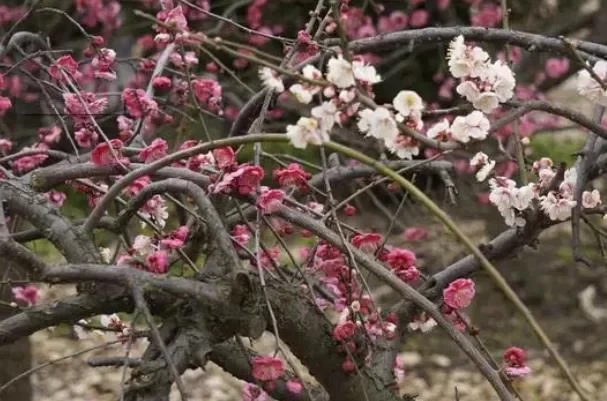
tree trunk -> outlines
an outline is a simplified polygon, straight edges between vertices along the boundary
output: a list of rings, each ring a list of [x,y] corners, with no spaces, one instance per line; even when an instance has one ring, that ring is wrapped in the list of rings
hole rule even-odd
[[[25,337],[11,344],[0,346],[0,385],[7,382],[16,376],[32,367],[32,360],[31,348],[29,338]],[[0,397],[1,400],[22,401],[32,401],[32,385],[29,377],[16,382],[6,389]],[[17,279],[17,275],[13,270],[15,267],[3,262],[0,266],[0,277],[3,281],[9,278]],[[0,284],[0,300],[10,303],[12,299],[11,286]],[[0,321],[10,316],[13,312],[12,308],[0,304]]]

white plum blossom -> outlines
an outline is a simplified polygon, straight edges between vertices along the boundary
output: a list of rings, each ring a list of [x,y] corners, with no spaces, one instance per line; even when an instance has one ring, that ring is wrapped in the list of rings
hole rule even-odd
[[[477,167],[479,168],[476,174],[476,178],[478,182],[483,182],[493,170],[495,166],[496,162],[494,160],[490,160],[486,154],[482,152],[477,152],[470,161],[470,165],[473,167]]]
[[[413,331],[419,330],[423,333],[427,333],[437,326],[437,322],[433,318],[428,316],[423,312],[422,315],[416,318],[416,319],[409,323],[408,328]]]
[[[310,64],[307,65],[302,68],[302,73],[305,78],[312,80],[316,80],[321,79],[322,75],[321,71],[317,69],[317,68]]]
[[[305,104],[309,104],[312,100],[313,96],[313,92],[309,90],[301,84],[298,83],[293,85],[288,90],[294,95],[298,102]]]
[[[485,51],[478,47],[469,46],[465,45],[463,36],[460,35],[451,42],[448,53],[448,63],[451,74],[456,78],[460,78],[461,82],[456,88],[457,93],[466,98],[477,109],[490,114],[499,104],[512,98],[516,83],[514,74],[510,67],[500,60],[491,63],[489,56]]]
[[[429,128],[426,134],[429,138],[437,140],[443,140],[447,139],[450,133],[450,124],[448,120],[444,119],[439,122],[434,124],[433,126]]]
[[[356,94],[354,90],[341,90],[339,93],[339,99],[346,104],[351,102],[356,98]]]
[[[326,76],[327,80],[335,85],[339,88],[346,88],[355,85],[355,79],[352,66],[348,61],[344,59],[342,55],[340,55],[336,58],[331,58],[328,62],[327,67],[328,71]]]
[[[455,78],[472,77],[477,77],[481,75],[485,69],[489,56],[482,48],[474,46],[466,46],[464,36],[460,35],[450,43],[448,51],[448,64],[450,72]]]
[[[490,202],[494,204],[504,219],[506,224],[512,227],[516,226],[521,227],[525,225],[525,220],[518,214],[531,206],[532,200],[537,197],[538,191],[536,184],[530,184],[517,189],[515,181],[502,177],[497,177],[489,180],[491,191],[489,195]]]
[[[319,121],[313,118],[302,117],[297,121],[296,125],[288,125],[286,134],[289,138],[293,146],[297,148],[304,149],[306,148],[308,144],[319,145],[329,140],[328,132],[320,129]]]
[[[318,106],[311,109],[311,115],[319,121],[320,125],[320,130],[328,133],[333,127],[336,121],[338,111],[333,101],[327,101]]]
[[[590,209],[595,208],[602,204],[601,198],[598,190],[595,189],[591,191],[584,191],[582,195],[582,206],[585,208]]]
[[[469,142],[471,138],[473,139],[482,140],[487,137],[490,127],[490,123],[483,113],[475,110],[466,116],[459,116],[455,118],[450,128],[453,139],[463,143]]]
[[[559,186],[559,191],[562,197],[569,198],[573,197],[573,196],[577,181],[577,170],[573,167],[568,169],[564,173],[564,177],[563,181]]]
[[[496,60],[488,69],[488,75],[486,79],[487,82],[491,83],[492,90],[497,96],[500,102],[505,102],[511,99],[514,93],[514,89],[516,85],[516,81],[513,72],[508,65],[507,65],[500,60]]]
[[[108,328],[109,327],[121,324],[121,320],[117,314],[108,315],[102,314],[104,315],[100,315],[99,319],[101,326]]]
[[[392,103],[394,108],[401,116],[406,117],[412,117],[417,120],[421,118],[421,112],[424,107],[422,98],[414,91],[406,90],[402,90],[394,98]]]
[[[551,220],[556,221],[562,221],[566,220],[571,217],[571,209],[576,206],[577,202],[569,198],[558,198],[552,190],[547,195],[542,197],[541,200],[540,205],[542,209]]]
[[[147,201],[146,205],[140,210],[140,214],[147,219],[152,219],[160,228],[164,228],[169,215],[166,204],[165,200],[159,195],[155,195]],[[147,224],[143,219],[141,223],[142,228],[146,228]]]
[[[153,246],[151,237],[144,235],[139,235],[135,237],[133,242],[132,247],[139,255],[144,256],[148,255],[154,251],[154,246]]]
[[[419,147],[417,141],[416,141],[408,136],[402,135],[397,135],[393,140],[387,141],[389,140],[384,141],[386,146],[390,152],[394,154],[398,157],[402,159],[411,159],[419,154]]]
[[[103,262],[109,264],[111,261],[112,253],[110,249],[105,247],[100,247],[99,250],[100,255]]]
[[[391,112],[384,107],[378,107],[374,110],[364,109],[358,113],[360,118],[357,125],[360,131],[369,136],[384,140],[386,143],[394,141],[399,132],[396,121],[395,121]]]
[[[285,88],[282,80],[279,76],[275,71],[268,67],[263,67],[259,69],[259,75],[260,79],[265,87],[273,90],[278,93],[282,93]]]
[[[603,89],[601,85],[596,81],[586,69],[582,69],[578,74],[577,81],[577,89],[579,94],[603,106],[607,106],[607,91]],[[600,60],[591,68],[604,83],[607,79],[607,61]]]
[[[355,78],[360,81],[370,84],[375,84],[381,81],[381,79],[374,66],[368,65],[361,61],[353,61],[352,66],[353,73]]]
[[[473,105],[473,107],[486,113],[489,113],[499,105],[499,99],[496,93],[492,92],[485,92],[481,91],[476,83],[472,81],[465,81],[456,86],[456,92],[462,96]]]

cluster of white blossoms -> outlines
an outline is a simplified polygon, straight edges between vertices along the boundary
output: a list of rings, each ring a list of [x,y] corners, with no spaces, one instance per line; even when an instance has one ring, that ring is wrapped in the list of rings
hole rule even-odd
[[[483,140],[488,136],[490,128],[490,123],[488,119],[482,112],[476,110],[465,116],[459,116],[455,118],[451,124],[445,119],[435,124],[427,131],[426,135],[430,138],[439,141],[444,141],[452,139],[462,143],[467,143],[472,139],[479,140]]]
[[[299,103],[310,104],[315,95],[320,95],[323,103],[311,109],[311,117],[301,117],[296,124],[287,126],[286,134],[295,148],[306,148],[308,144],[319,145],[329,140],[330,132],[335,125],[354,116],[358,113],[360,105],[356,100],[356,85],[370,89],[372,85],[381,81],[381,77],[377,73],[374,67],[359,60],[349,62],[340,55],[329,59],[327,66],[327,71],[324,78],[329,84],[323,88],[311,81],[321,81],[324,74],[312,65],[305,66],[300,73],[306,79],[289,87],[289,92]],[[279,84],[273,80],[273,75],[260,71],[260,75],[266,87],[275,88],[280,88]],[[374,122],[376,126],[381,122]],[[396,123],[392,122],[395,129]]]
[[[577,89],[579,94],[600,105],[607,106],[607,90],[603,89],[599,82],[593,78],[591,74],[586,69],[582,69],[578,74],[577,85]],[[607,81],[607,62],[599,59],[592,69],[598,78],[600,78],[603,82]]]
[[[498,209],[509,226],[525,226],[525,221],[521,212],[531,207],[534,199],[538,200],[540,209],[551,221],[563,221],[570,218],[572,209],[577,205],[574,195],[577,181],[577,173],[575,167],[566,170],[562,181],[556,189],[550,189],[557,173],[550,158],[542,158],[534,163],[533,168],[538,177],[538,183],[531,183],[517,189],[515,181],[502,177],[497,177],[489,181],[491,189],[489,199]],[[583,191],[581,199],[582,206],[587,209],[597,208],[602,203],[598,190]],[[479,161],[484,157],[478,156]]]
[[[476,178],[479,182],[483,182],[489,175],[493,170],[495,166],[496,162],[490,159],[486,154],[482,152],[477,152],[470,161],[470,166],[471,166],[477,169]]]
[[[450,43],[448,53],[448,65],[452,76],[461,80],[456,89],[457,93],[463,96],[477,109],[488,114],[501,104],[512,98],[516,82],[512,70],[500,60],[493,62],[485,51],[479,47],[466,45],[463,37],[461,34]]]
[[[516,182],[504,177],[496,177],[489,180],[489,184],[491,191],[489,195],[489,199],[497,208],[508,226],[515,227],[521,227],[525,225],[525,220],[521,214],[531,206],[533,199],[537,198],[539,194],[539,185],[531,183],[519,188],[516,187]]]

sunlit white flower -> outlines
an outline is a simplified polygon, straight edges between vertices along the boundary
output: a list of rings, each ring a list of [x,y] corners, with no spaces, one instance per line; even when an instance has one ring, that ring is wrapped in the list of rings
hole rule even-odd
[[[111,261],[112,253],[110,249],[105,247],[100,247],[99,250],[100,255],[103,262],[106,263],[110,263]]]
[[[150,219],[157,224],[160,228],[164,228],[166,224],[166,220],[169,216],[166,204],[164,199],[159,195],[155,195],[147,201],[143,208],[140,210],[140,214],[147,219]],[[141,221],[141,225],[144,229],[147,224],[145,221]]]
[[[514,89],[516,85],[514,74],[510,67],[500,60],[498,60],[489,66],[487,81],[491,83],[492,90],[497,96],[500,102],[505,102],[511,99],[514,93]]]
[[[353,61],[352,68],[354,76],[357,80],[365,82],[369,84],[374,84],[380,82],[381,78],[376,71],[375,67],[368,65],[361,61]]]
[[[437,123],[436,123],[429,128],[426,134],[429,138],[439,140],[445,140],[449,137],[450,129],[450,124],[448,120],[444,119]]]
[[[325,132],[329,132],[333,127],[336,121],[338,111],[335,105],[332,101],[327,101],[318,106],[311,109],[311,115],[319,121],[320,125],[320,130]]]
[[[540,186],[544,188],[549,186],[556,174],[556,172],[551,168],[543,168],[538,171],[538,176],[540,184]]]
[[[339,98],[342,102],[346,103],[350,103],[351,102],[355,99],[356,95],[355,91],[353,90],[341,90],[339,93]]]
[[[539,189],[536,184],[531,183],[516,189],[514,196],[512,200],[512,207],[521,211],[526,209],[530,207],[532,200],[536,198],[539,194]]]
[[[289,138],[293,146],[297,148],[305,149],[308,144],[319,145],[329,140],[329,136],[327,132],[320,129],[319,121],[313,118],[302,117],[298,120],[296,125],[288,125],[286,134]]]
[[[573,196],[577,181],[577,171],[574,167],[567,169],[564,173],[564,177],[563,181],[559,186],[559,191],[562,197],[569,198],[573,197]]]
[[[283,92],[285,88],[282,80],[279,76],[275,71],[268,67],[263,67],[259,69],[259,76],[262,82],[265,87],[273,90],[278,93]]]
[[[490,123],[483,113],[475,110],[466,116],[459,116],[455,118],[451,126],[451,136],[456,140],[463,143],[467,143],[471,139],[483,140],[487,137],[490,127]]]
[[[435,327],[437,326],[437,322],[431,317],[427,316],[426,312],[421,314],[423,315],[417,317],[416,319],[409,323],[408,328],[413,331],[419,330],[423,333],[429,332]]]
[[[486,68],[486,63],[490,56],[480,47],[467,46],[462,35],[457,37],[450,43],[448,53],[448,64],[450,72],[455,78],[472,77],[477,77],[481,75]]]
[[[302,68],[302,73],[305,78],[312,80],[319,80],[322,76],[322,75],[321,71],[317,69],[317,68],[310,64],[307,65]]]
[[[585,208],[595,208],[602,204],[600,194],[598,190],[595,189],[591,191],[584,191],[582,195],[582,206]]]
[[[394,154],[398,157],[402,159],[411,159],[419,154],[419,147],[418,142],[408,136],[402,135],[397,135],[395,139],[391,140],[385,140],[384,142],[387,148],[390,152]]]
[[[577,202],[573,200],[566,198],[557,198],[555,194],[551,190],[547,195],[542,197],[541,200],[540,205],[545,214],[547,214],[550,219],[554,221],[562,221],[567,219],[571,217],[571,209],[576,206]]]
[[[413,114],[420,114],[423,109],[423,101],[421,97],[414,91],[406,90],[402,90],[394,98],[392,103],[394,107],[403,117],[407,117]]]
[[[494,160],[490,160],[486,154],[482,152],[477,152],[470,161],[470,165],[473,167],[479,167],[479,168],[476,174],[476,178],[479,182],[483,182],[488,176],[492,171],[495,166],[496,162]]]
[[[497,94],[493,92],[485,92],[480,90],[475,82],[471,81],[465,81],[456,86],[456,92],[462,96],[464,96],[475,108],[484,112],[489,113],[499,105],[499,99]]]
[[[294,95],[298,102],[305,104],[309,104],[312,100],[313,96],[313,92],[308,89],[301,84],[293,84],[289,89],[290,92]]]
[[[380,139],[382,139],[387,142],[395,139],[399,132],[396,122],[393,117],[391,112],[387,109],[383,107],[377,107],[375,110],[365,109],[358,113],[360,118],[357,125],[360,131],[367,134],[367,136],[371,136]]]
[[[607,106],[607,92],[601,86],[590,74],[586,69],[582,69],[578,74],[577,81],[577,89],[579,94],[603,106]],[[599,60],[592,69],[601,80],[605,82],[607,78],[607,61]]]
[[[336,58],[332,58],[328,61],[327,68],[328,72],[326,77],[328,81],[334,84],[339,88],[346,88],[355,85],[355,80],[353,71],[352,66],[348,61],[344,59],[342,55],[340,55]]]
[[[489,195],[489,201],[495,205],[498,210],[510,209],[513,205],[516,194],[516,183],[512,180],[502,177],[496,177],[498,178],[488,180],[491,191]]]
[[[117,325],[121,323],[121,321],[118,315],[114,314],[110,315],[107,315],[103,314],[105,315],[100,315],[99,321],[102,326],[107,328],[113,326]]]
[[[154,248],[151,237],[143,235],[138,235],[133,242],[132,248],[140,255],[144,256],[149,254],[153,252]]]

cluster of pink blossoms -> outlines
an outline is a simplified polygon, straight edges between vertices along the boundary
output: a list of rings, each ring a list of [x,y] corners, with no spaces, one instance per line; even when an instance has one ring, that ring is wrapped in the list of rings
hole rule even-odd
[[[271,391],[275,389],[277,380],[286,380],[286,387],[288,391],[294,394],[299,394],[303,390],[303,386],[300,380],[293,378],[288,379],[285,374],[286,372],[284,364],[282,360],[275,356],[257,356],[252,358],[251,362],[252,370],[252,375],[257,381],[261,382],[263,386],[267,391]],[[265,399],[261,390],[253,385],[245,386],[243,399],[247,399],[256,400]]]
[[[126,253],[119,255],[116,263],[119,265],[127,265],[136,268],[149,271],[156,274],[163,274],[167,272],[169,264],[169,256],[171,251],[182,248],[185,243],[189,234],[189,230],[187,226],[182,226],[162,237],[150,237],[143,235],[137,235],[132,246]]]

